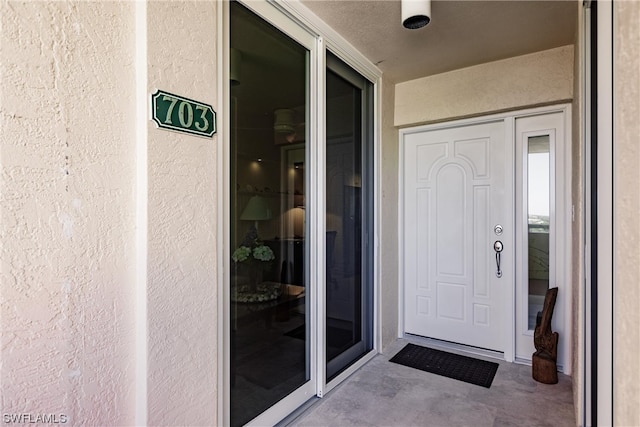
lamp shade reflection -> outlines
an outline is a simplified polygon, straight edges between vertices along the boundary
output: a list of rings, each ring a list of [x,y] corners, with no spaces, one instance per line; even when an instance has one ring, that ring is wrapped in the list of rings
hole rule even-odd
[[[257,195],[250,198],[247,204],[240,217],[240,220],[244,220],[255,221],[255,226],[257,230],[259,221],[272,219],[272,215],[266,200],[262,197]]]

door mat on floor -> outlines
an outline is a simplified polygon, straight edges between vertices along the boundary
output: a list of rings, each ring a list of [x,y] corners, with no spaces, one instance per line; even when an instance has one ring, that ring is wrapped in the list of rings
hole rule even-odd
[[[490,388],[499,365],[495,363],[424,347],[419,346],[412,344],[408,344],[394,356],[389,361],[439,375],[477,385]]]

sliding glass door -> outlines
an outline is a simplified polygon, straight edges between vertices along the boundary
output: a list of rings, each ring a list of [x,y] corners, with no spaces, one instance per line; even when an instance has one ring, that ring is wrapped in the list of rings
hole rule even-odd
[[[327,53],[326,88],[326,289],[325,347],[326,351],[326,378],[328,382],[373,348],[372,330],[373,320],[373,304],[372,249],[373,199],[372,155],[373,121],[372,84],[331,53]]]
[[[254,11],[237,2],[230,2],[230,104],[231,108],[230,169],[230,261],[230,425],[237,426],[248,423],[269,424],[281,414],[265,419],[263,414],[311,382],[310,308],[310,301],[308,264],[309,242],[305,216],[307,188],[308,128],[311,56],[310,49],[316,39],[308,35],[300,40],[269,23]],[[246,4],[251,7],[270,13],[282,22],[286,19],[270,5],[262,3]],[[298,405],[316,392],[312,384],[292,406]]]
[[[309,399],[324,392],[327,383],[337,384],[340,375],[373,350],[373,84],[331,53],[323,54],[321,40],[296,22],[274,2],[227,2],[229,14],[229,76],[230,98],[229,179],[228,296],[229,375],[225,425],[274,425]],[[323,116],[319,106],[327,106]]]

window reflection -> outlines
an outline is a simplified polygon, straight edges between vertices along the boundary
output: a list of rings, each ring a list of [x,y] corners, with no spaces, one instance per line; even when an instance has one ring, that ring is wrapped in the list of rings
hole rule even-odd
[[[549,135],[534,137],[529,137],[528,142],[527,164],[528,202],[528,296],[529,305],[528,328],[531,330],[535,328],[537,312],[542,310],[546,292],[549,288],[550,266],[550,205],[551,201],[550,194],[550,140]]]

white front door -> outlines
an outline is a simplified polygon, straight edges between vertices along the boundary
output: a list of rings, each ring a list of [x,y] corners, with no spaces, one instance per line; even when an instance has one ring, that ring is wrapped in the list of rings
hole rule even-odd
[[[509,125],[504,119],[455,127],[431,126],[402,131],[403,191],[403,228],[404,330],[408,333],[508,353],[512,337],[512,307],[514,279],[513,159]],[[504,248],[498,258],[493,246],[496,241],[501,241]],[[497,276],[500,261],[501,278]]]

